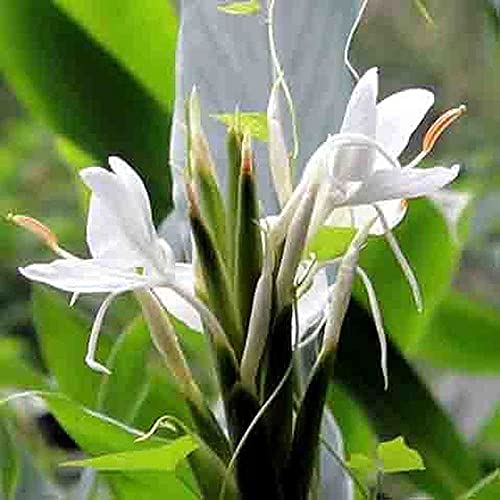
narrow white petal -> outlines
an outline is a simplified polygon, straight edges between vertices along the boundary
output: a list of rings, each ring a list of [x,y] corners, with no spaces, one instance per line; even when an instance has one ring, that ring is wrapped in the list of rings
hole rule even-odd
[[[391,95],[377,104],[377,117],[376,136],[378,141],[381,142],[391,155],[397,158],[406,147],[412,134],[421,122],[433,104],[434,102],[434,94],[428,90],[416,88],[402,91]]]
[[[384,230],[384,236],[396,259],[410,287],[418,312],[423,312],[423,300],[419,285],[416,277],[411,266],[402,251],[397,240],[391,231],[389,226],[381,209],[376,205],[375,205],[379,218]]]
[[[376,125],[377,117],[376,104],[378,89],[378,68],[372,68],[364,74],[355,87],[351,95],[340,132],[345,133],[359,133],[375,139],[376,135]],[[364,178],[371,172],[373,161],[375,157],[375,152],[372,148],[364,146],[337,148],[334,158],[334,175],[339,181],[360,180]]]
[[[380,364],[384,380],[384,387],[386,391],[388,387],[387,351],[387,345],[381,312],[373,285],[370,279],[364,270],[358,266],[355,270],[362,280],[364,286],[367,293],[370,306],[376,329],[380,346],[381,355]]]
[[[85,359],[86,364],[92,369],[98,372],[110,375],[111,371],[103,365],[96,361],[95,357],[97,349],[97,344],[105,314],[111,303],[118,294],[116,293],[110,293],[105,299],[101,305],[96,315],[88,342],[87,351]]]
[[[65,291],[83,293],[104,293],[117,291],[130,290],[143,287],[149,287],[161,284],[161,279],[137,274],[133,269],[126,268],[123,264],[115,261],[108,261],[92,259],[86,260],[73,260],[59,259],[50,263],[44,264],[33,264],[23,268],[19,268],[20,273],[30,280],[44,283]]]
[[[267,112],[267,119],[269,138],[268,142],[269,154],[269,165],[271,172],[275,191],[277,195],[280,207],[283,207],[291,196],[293,190],[290,164],[283,130],[280,119],[279,108],[279,96],[278,92],[280,87],[278,85],[274,85],[271,91]]]
[[[365,225],[377,215],[376,209],[371,205],[361,205],[357,206],[341,207],[332,212],[325,221],[325,225],[333,227],[345,227],[360,228]],[[377,204],[384,214],[387,224],[391,229],[397,226],[401,222],[405,215],[407,210],[407,203],[403,200],[389,200],[380,202]],[[370,229],[370,234],[377,235],[381,235],[385,233],[385,229],[380,220],[377,220]]]
[[[414,168],[410,169],[403,169],[399,171],[392,170],[376,171],[364,182],[363,182],[358,190],[354,192],[344,204],[352,206],[357,205],[371,204],[386,200],[412,198],[428,195],[452,182],[458,176],[460,166],[456,165],[450,168],[438,167],[423,169]]]
[[[328,283],[325,269],[321,269],[315,274],[311,287],[297,300],[299,331],[299,341],[321,316],[325,309],[328,299]],[[295,320],[292,325],[292,339],[296,338]]]

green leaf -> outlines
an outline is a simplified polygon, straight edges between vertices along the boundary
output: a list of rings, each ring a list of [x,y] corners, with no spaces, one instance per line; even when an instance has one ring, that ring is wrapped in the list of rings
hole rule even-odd
[[[430,27],[435,28],[436,28],[436,24],[430,13],[423,0],[413,0],[414,4],[418,11],[421,16],[423,17]]]
[[[193,437],[187,435],[179,438],[166,445],[139,451],[132,451],[103,455],[94,458],[65,462],[62,466],[70,466],[91,467],[98,470],[109,471],[174,471],[179,462],[184,459],[199,446]]]
[[[380,354],[375,326],[370,314],[356,301],[351,301],[347,315],[343,325],[334,372],[334,380],[343,384],[368,415],[378,435],[390,440],[399,435],[404,437],[407,443],[419,453],[425,461],[426,471],[421,473],[426,479],[426,488],[441,500],[451,500],[466,491],[480,479],[479,466],[474,455],[466,445],[446,414],[434,400],[431,393],[391,339],[388,339],[389,386],[386,392],[380,372]]]
[[[100,383],[103,376],[91,370],[84,362],[91,325],[74,309],[70,308],[67,302],[58,293],[54,292],[43,286],[37,285],[33,287],[33,304],[34,322],[44,361],[51,374],[55,377],[59,390],[75,400],[90,407],[95,405]],[[105,335],[101,335],[97,354],[97,358],[104,362],[107,358],[110,348],[110,341]]]
[[[13,338],[5,337],[0,339],[0,388],[12,388],[28,390],[43,390],[47,389],[48,385],[43,375],[31,367],[22,357],[23,346],[19,339]]]
[[[148,450],[155,446],[162,446],[168,443],[164,440],[154,437],[142,442],[133,441],[141,435],[139,432],[115,420],[88,409],[72,401],[61,395],[53,394],[44,394],[44,398],[50,409],[64,429],[77,443],[82,450],[93,456],[111,453],[120,453],[126,451],[139,451]],[[170,498],[191,499],[197,496],[184,484],[187,480],[192,481],[187,470],[182,468],[176,474],[172,472],[164,472],[159,473],[143,472],[128,473],[115,471],[111,472],[101,472],[120,499],[139,498],[147,500],[157,498],[161,498],[165,495]],[[177,475],[181,476],[180,480]]]
[[[483,426],[477,437],[476,442],[482,450],[492,454],[494,456],[500,456],[500,403],[493,414]]]
[[[247,1],[239,1],[217,6],[218,10],[225,13],[235,15],[250,15],[255,14],[259,12],[261,8],[259,0],[249,0]]]
[[[236,114],[230,114],[226,113],[222,114],[217,114],[209,115],[213,118],[224,124],[229,128],[235,127],[236,123],[239,123],[241,131],[248,131],[252,137],[261,141],[266,142],[268,138],[267,117],[266,113],[258,112],[239,112]]]
[[[314,253],[319,262],[324,262],[340,256],[344,254],[356,233],[356,230],[351,228],[339,228],[322,226],[318,231],[309,244],[306,251],[307,254]]]
[[[458,500],[467,500],[471,499],[478,500],[492,500],[498,498],[500,493],[500,469],[496,469],[480,481],[465,494],[461,496]]]
[[[421,457],[418,452],[410,448],[405,444],[404,440],[401,436],[390,441],[381,443],[377,448],[377,452],[378,458],[382,461],[384,473],[390,473],[417,470],[426,470]]]
[[[373,456],[375,452],[377,444],[377,439],[372,426],[364,410],[350,395],[340,384],[330,384],[327,399],[327,403],[336,420],[341,430],[347,455],[360,454]]]
[[[373,282],[381,307],[386,330],[404,351],[411,348],[423,335],[435,309],[447,295],[454,270],[457,266],[459,254],[459,245],[451,236],[445,221],[437,209],[426,199],[413,200],[405,220],[394,233],[415,273],[423,295],[424,313],[418,313],[414,304],[409,287],[392,253],[383,238],[373,239],[362,253],[360,263]],[[359,283],[355,288],[355,297],[366,304],[365,292]]]
[[[2,53],[2,70],[21,101],[31,112],[46,123],[57,133],[66,137],[87,153],[101,162],[110,154],[119,154],[132,163],[142,176],[152,197],[153,211],[157,221],[166,214],[170,207],[169,172],[166,168],[170,119],[168,103],[159,103],[134,76],[85,30],[51,1],[35,2],[28,0],[7,0],[0,3],[0,49]],[[175,47],[166,43],[162,46],[165,64],[153,70],[165,74],[164,87],[168,88],[168,80],[173,78],[173,73],[169,73],[167,61],[172,60]],[[100,31],[102,40],[118,29],[115,25],[130,25],[130,21],[115,15],[107,19]],[[143,40],[151,41],[151,36],[144,29],[128,34],[129,43],[141,46]],[[89,2],[80,2],[79,18],[80,22]],[[111,9],[112,5],[119,6],[122,2],[100,2],[100,7],[104,3]],[[136,55],[140,48],[129,48]],[[143,55],[151,51],[143,46]],[[123,49],[118,43],[113,50]],[[143,6],[138,10],[146,12],[147,7]],[[92,14],[92,18],[99,19],[98,14]],[[144,57],[144,64],[150,59]],[[137,12],[129,13],[138,16]]]
[[[500,372],[500,313],[498,309],[473,301],[458,293],[450,293],[436,309],[429,322],[424,334],[410,352],[411,356],[427,361],[436,366],[481,375],[496,374]]]
[[[174,79],[164,77],[175,73],[175,50],[177,27],[177,18],[172,2],[168,0],[148,0],[138,8],[136,0],[108,0],[104,2],[100,0],[54,0],[55,4],[77,23],[108,52],[127,69],[166,110],[171,108],[174,98]]]
[[[14,432],[9,422],[6,418],[0,418],[0,486],[2,494],[0,496],[6,500],[14,500],[16,497],[16,492],[20,474],[20,465],[18,453],[16,448]]]
[[[351,455],[350,459],[347,463],[348,467],[349,467],[355,471],[362,477],[366,480],[374,474],[375,466],[374,459],[360,453],[356,453]]]
[[[137,402],[143,397],[148,383],[147,369],[147,359],[151,349],[150,337],[146,326],[142,318],[137,318],[117,340],[114,345],[106,365],[112,372],[109,377],[103,377],[99,393],[99,410],[128,424],[132,422],[138,409]]]

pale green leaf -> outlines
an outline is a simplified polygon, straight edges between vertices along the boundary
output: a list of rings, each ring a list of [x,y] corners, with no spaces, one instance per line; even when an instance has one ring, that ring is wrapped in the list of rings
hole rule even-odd
[[[235,15],[251,15],[255,14],[259,12],[261,8],[260,2],[257,0],[250,0],[246,1],[239,1],[226,4],[222,5],[218,5],[218,10],[225,13]]]
[[[422,459],[418,452],[408,447],[405,443],[403,437],[399,437],[394,439],[380,444],[377,449],[378,458],[382,461],[384,473],[390,473],[417,470],[426,470]]]
[[[356,229],[350,228],[341,228],[322,226],[318,231],[309,244],[306,253],[314,253],[319,262],[324,262],[338,257],[344,254],[356,233]]]
[[[254,138],[266,142],[268,138],[267,117],[265,113],[257,112],[240,112],[236,114],[225,113],[221,114],[214,114],[210,116],[214,118],[229,127],[234,127],[236,123],[239,123],[241,130],[246,131]]]
[[[61,465],[68,466],[91,467],[98,470],[109,471],[174,471],[179,462],[184,459],[199,446],[193,437],[187,435],[179,438],[166,445],[145,450],[124,452],[104,455],[93,458],[66,462]]]
[[[0,418],[0,486],[1,498],[8,500],[14,500],[16,497],[16,492],[20,474],[20,462],[17,448],[16,448],[14,432],[11,425],[7,419]]]

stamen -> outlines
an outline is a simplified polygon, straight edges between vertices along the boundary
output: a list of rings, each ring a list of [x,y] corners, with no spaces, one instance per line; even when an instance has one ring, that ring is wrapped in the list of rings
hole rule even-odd
[[[437,141],[447,128],[459,118],[464,115],[467,110],[466,106],[462,104],[458,107],[449,110],[440,116],[430,127],[424,137],[422,150],[427,153],[431,151]]]
[[[36,219],[29,216],[21,215],[14,215],[9,213],[6,219],[29,231],[45,243],[49,248],[54,249],[58,243],[57,237],[51,230],[51,229],[41,222]]]
[[[373,285],[369,277],[363,269],[358,266],[355,270],[360,277],[366,290],[379,341],[381,353],[380,363],[384,381],[384,390],[388,389],[387,351],[387,345],[381,312]]]
[[[384,231],[384,236],[396,259],[411,289],[417,310],[420,314],[423,310],[423,301],[419,285],[415,275],[408,261],[404,255],[396,239],[391,230],[383,212],[378,205],[373,205],[377,212]]]
[[[7,220],[12,222],[35,235],[37,237],[59,256],[66,259],[75,259],[78,258],[58,245],[58,239],[55,233],[46,225],[31,216],[7,214]]]
[[[97,344],[105,314],[113,301],[120,292],[115,292],[108,295],[102,303],[96,315],[92,328],[87,347],[87,353],[85,359],[86,364],[92,369],[98,372],[109,375],[112,374],[110,370],[95,360],[95,356],[97,348]]]
[[[169,421],[173,418],[169,415],[165,415],[158,418],[154,423],[150,430],[146,433],[139,437],[134,440],[134,442],[141,442],[147,440],[153,436],[159,428],[166,428],[174,432],[177,432],[177,428]]]

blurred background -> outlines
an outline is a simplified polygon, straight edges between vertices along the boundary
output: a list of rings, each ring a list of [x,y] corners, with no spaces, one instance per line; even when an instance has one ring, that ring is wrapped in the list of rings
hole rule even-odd
[[[464,341],[452,343],[446,335],[426,344],[424,339],[411,351],[415,363],[466,437],[496,464],[500,453],[500,241],[500,3],[495,0],[372,0],[353,44],[352,60],[359,69],[376,65],[381,68],[381,97],[404,87],[424,86],[436,92],[436,104],[429,122],[446,109],[466,102],[469,111],[440,141],[428,163],[448,165],[457,161],[462,167],[459,181],[452,187],[456,191],[470,193],[468,232],[453,280],[454,300],[443,313],[443,322],[456,311],[467,311],[468,323],[454,325],[451,331]],[[70,132],[81,131],[82,143],[78,145],[59,134],[61,116],[76,109],[48,110],[24,81],[22,68],[15,67],[16,49],[2,47],[3,78],[0,83],[0,213],[5,216],[10,212],[32,215],[50,226],[67,249],[81,255],[85,247],[85,197],[76,175],[78,168],[102,162],[108,149],[94,134],[85,114],[70,120]],[[84,52],[81,59],[61,68],[52,68],[46,59],[38,63],[29,60],[22,51],[29,46],[27,29],[18,48],[22,64],[38,64],[40,83],[50,95],[50,83],[43,78],[44,72],[59,71],[66,76],[67,89],[55,89],[63,93],[78,92],[79,78],[93,80],[93,85],[103,85],[103,102],[92,102],[89,106],[103,106],[110,123],[98,123],[95,129],[133,122],[135,112],[149,112],[148,124],[133,129],[134,140],[153,143],[160,152],[153,162],[166,170],[147,171],[146,180],[153,186],[156,174],[161,177],[156,200],[169,200],[166,162],[168,127],[164,109],[156,103],[161,99],[172,102],[173,85],[150,98],[135,99],[135,90],[147,88],[149,83],[134,80],[141,71],[140,54],[133,46],[123,61],[110,49],[105,35],[101,36],[97,27],[95,44],[106,48],[104,57]],[[48,260],[51,253],[29,234],[2,220],[0,226],[0,386],[8,386],[10,352],[20,351],[27,370],[46,371],[33,326],[29,284],[17,274],[16,267],[30,262]],[[71,1],[43,2],[51,7],[37,9],[25,0],[20,0],[22,14],[37,20],[33,25],[42,32],[41,52],[50,50],[49,29],[59,29],[59,42],[63,47],[70,39],[62,23],[74,23],[75,36],[72,43],[79,45],[88,35],[83,14],[68,7]],[[109,330],[117,332],[136,312],[125,297],[111,312]],[[6,15],[0,23],[1,44],[13,43],[8,31],[18,29],[15,8],[3,7]],[[129,67],[123,88],[117,89],[107,72],[114,63],[111,59]],[[153,36],[148,34],[152,49],[150,66],[162,60],[161,73],[173,70],[173,60],[166,61]],[[134,103],[127,111],[108,102],[106,97],[116,92],[131,97]],[[175,41],[170,14],[164,14],[168,29],[156,35],[159,40]],[[95,305],[91,299],[84,299],[81,308],[88,311]],[[88,61],[95,65],[95,74],[84,76]],[[156,20],[145,14],[144,30]],[[140,161],[142,152],[140,144],[135,150],[136,159]],[[155,208],[157,221],[165,214]],[[413,145],[413,152],[418,148],[418,138]],[[57,57],[65,57],[62,47]],[[110,17],[117,13],[110,7]]]

